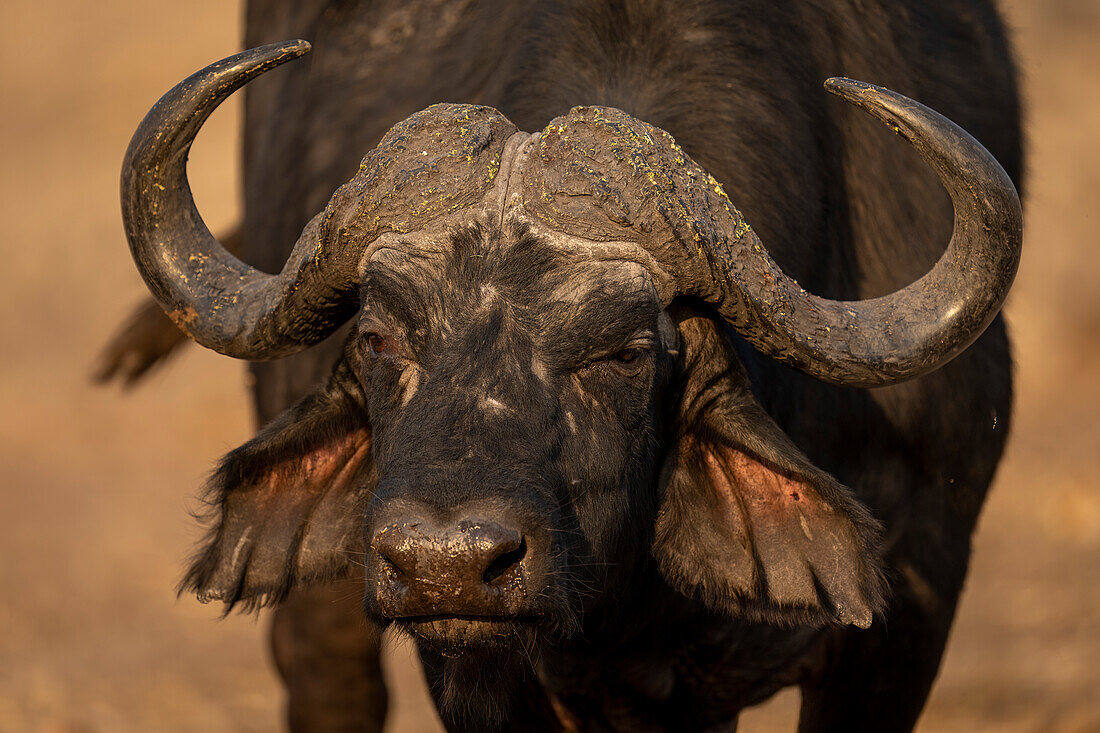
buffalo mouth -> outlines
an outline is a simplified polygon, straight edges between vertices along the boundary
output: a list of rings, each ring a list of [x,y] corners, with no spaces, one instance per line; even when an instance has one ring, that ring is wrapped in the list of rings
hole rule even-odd
[[[434,614],[428,615],[399,617],[390,620],[397,628],[415,638],[442,649],[453,648],[460,649],[471,646],[506,646],[528,636],[534,631],[540,620],[538,616],[495,616]]]

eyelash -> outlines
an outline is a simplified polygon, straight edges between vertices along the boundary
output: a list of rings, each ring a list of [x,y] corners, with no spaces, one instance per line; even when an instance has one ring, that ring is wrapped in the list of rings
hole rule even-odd
[[[616,352],[600,361],[608,364],[625,376],[632,377],[640,373],[646,362],[646,356],[650,353],[649,349],[642,347],[627,347]]]
[[[642,349],[638,348],[626,348],[615,353],[611,358],[623,363],[628,364],[632,363],[637,359],[642,356]]]

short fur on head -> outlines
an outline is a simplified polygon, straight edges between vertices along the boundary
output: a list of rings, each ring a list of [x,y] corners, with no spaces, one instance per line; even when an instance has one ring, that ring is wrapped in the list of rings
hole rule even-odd
[[[378,299],[364,303],[364,324],[391,317],[402,324],[401,344],[414,356],[404,365],[364,360],[361,333],[353,334],[331,379],[225,458],[210,483],[213,530],[182,584],[202,597],[251,607],[279,601],[296,585],[349,574],[363,553],[361,524],[380,504],[408,494],[406,475],[435,492],[455,491],[455,463],[480,454],[474,469],[496,477],[555,528],[541,612],[553,617],[546,626],[568,634],[593,595],[613,594],[649,554],[674,590],[732,616],[783,623],[839,623],[867,626],[882,602],[876,524],[848,490],[811,464],[756,403],[725,328],[704,306],[678,303],[663,311],[645,278],[600,268],[559,252],[519,226],[504,232],[489,227],[455,231],[442,257],[410,257],[400,272],[383,260],[367,271]],[[651,322],[652,371],[645,385],[612,369],[605,361],[632,338],[622,319],[585,307],[584,300],[629,303],[642,324]],[[469,413],[476,400],[463,389],[469,376],[491,379],[503,414]],[[476,488],[463,487],[446,502],[478,499]],[[676,333],[659,335],[661,319],[670,319]],[[541,481],[545,497],[527,497]],[[592,570],[609,561],[622,571]]]

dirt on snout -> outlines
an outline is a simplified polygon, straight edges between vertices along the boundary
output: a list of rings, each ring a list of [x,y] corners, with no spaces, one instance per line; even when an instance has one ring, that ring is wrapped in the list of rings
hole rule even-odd
[[[239,47],[241,9],[224,1],[117,0],[107,3],[3,0],[0,11],[0,333],[0,730],[13,732],[268,731],[280,728],[282,699],[266,647],[266,616],[218,618],[218,610],[173,591],[200,530],[191,517],[203,479],[218,457],[252,436],[242,364],[191,346],[137,391],[94,388],[89,379],[98,348],[145,293],[125,246],[118,210],[118,168],[130,135],[151,104],[175,81]],[[1100,198],[1100,4],[1092,0],[1010,1],[1007,9],[1022,61],[1029,123],[1026,250],[1007,311],[1017,353],[1017,409],[1012,440],[976,537],[972,570],[942,672],[919,729],[923,732],[1100,732],[1100,347],[1100,247],[1096,247]],[[193,148],[190,171],[199,207],[214,230],[226,230],[237,218],[239,99],[216,113]],[[408,647],[396,645],[387,652],[393,695],[389,731],[439,730]],[[741,731],[793,731],[798,694],[789,692],[744,716]]]

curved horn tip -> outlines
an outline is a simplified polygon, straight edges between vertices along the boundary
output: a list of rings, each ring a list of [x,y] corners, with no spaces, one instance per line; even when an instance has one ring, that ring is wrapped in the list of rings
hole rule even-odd
[[[270,48],[286,54],[292,58],[299,57],[311,51],[312,47],[311,43],[304,39],[295,39],[272,44],[267,47],[260,48]]]
[[[303,39],[294,39],[264,45],[244,50],[232,56],[226,58],[198,72],[199,75],[220,65],[231,67],[243,62],[254,72],[261,73],[307,54],[313,49],[311,43]]]
[[[830,77],[824,81],[824,86],[827,91],[849,101],[855,101],[869,92],[882,94],[889,91],[884,88],[870,83],[844,77]]]

